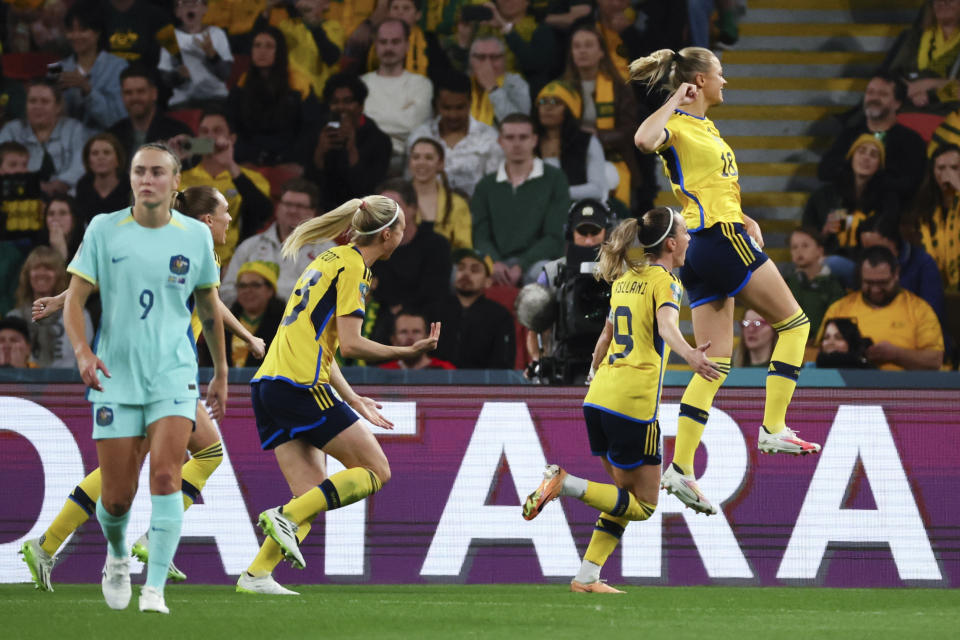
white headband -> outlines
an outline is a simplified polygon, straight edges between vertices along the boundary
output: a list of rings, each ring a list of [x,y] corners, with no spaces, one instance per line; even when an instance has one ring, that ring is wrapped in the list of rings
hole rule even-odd
[[[356,235],[371,235],[379,232],[390,227],[397,219],[399,215],[400,209],[399,204],[396,204],[396,209],[393,217],[387,223],[380,227],[371,231],[356,231]],[[360,208],[363,208],[363,202]]]
[[[674,215],[671,209],[670,222],[666,230],[661,237],[651,244],[640,244],[644,248],[651,248],[656,246],[666,239],[672,229],[674,222]]]

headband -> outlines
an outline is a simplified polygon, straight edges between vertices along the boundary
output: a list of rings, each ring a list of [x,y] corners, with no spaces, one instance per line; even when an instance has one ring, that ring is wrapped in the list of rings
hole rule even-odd
[[[399,215],[400,209],[399,204],[394,203],[396,204],[396,208],[395,212],[393,216],[387,223],[376,229],[369,231],[361,231],[357,230],[355,233],[358,235],[371,235],[379,232],[390,227],[397,219]],[[364,202],[362,200],[359,209],[363,209]]]
[[[679,52],[674,51],[673,53],[672,51],[672,62],[679,64],[681,62],[682,58]]]
[[[672,229],[674,222],[674,215],[671,209],[670,222],[666,230],[661,237],[651,244],[640,244],[644,248],[650,248],[654,247],[658,245],[666,239]]]

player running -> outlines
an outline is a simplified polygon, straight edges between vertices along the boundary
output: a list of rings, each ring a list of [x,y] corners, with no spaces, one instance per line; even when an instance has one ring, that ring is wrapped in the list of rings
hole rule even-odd
[[[356,394],[341,374],[333,356],[339,347],[344,357],[371,360],[407,359],[436,348],[441,324],[432,322],[429,336],[408,347],[385,346],[360,336],[371,275],[369,267],[379,260],[389,258],[402,239],[405,223],[403,212],[395,201],[385,196],[373,195],[350,200],[334,210],[299,225],[284,243],[283,256],[292,258],[304,244],[335,238],[349,229],[352,243],[325,251],[303,271],[288,301],[285,316],[264,361],[251,382],[251,394],[262,449],[272,449],[294,497],[288,504],[260,513],[259,523],[267,537],[249,569],[239,577],[237,592],[283,595],[296,595],[273,581],[272,571],[284,556],[298,569],[306,566],[298,544],[307,534],[316,514],[352,504],[378,491],[390,478],[390,466],[377,440],[359,420],[360,415],[376,426],[393,427],[378,411],[380,404]],[[333,456],[347,468],[327,478],[324,453]]]
[[[696,373],[711,381],[720,375],[705,354],[709,343],[692,348],[679,331],[679,307],[683,291],[672,270],[683,265],[689,238],[682,216],[663,206],[648,211],[639,222],[633,218],[620,223],[600,250],[598,277],[612,283],[609,316],[594,351],[592,372],[596,371],[582,406],[592,455],[599,456],[614,485],[579,479],[555,465],[547,465],[542,483],[523,503],[523,517],[529,521],[537,516],[547,503],[560,496],[574,497],[601,511],[579,572],[571,582],[571,592],[624,593],[600,581],[600,570],[617,545],[629,521],[647,520],[655,511],[658,500],[661,458],[661,436],[658,417],[663,375],[671,348],[687,361]]]

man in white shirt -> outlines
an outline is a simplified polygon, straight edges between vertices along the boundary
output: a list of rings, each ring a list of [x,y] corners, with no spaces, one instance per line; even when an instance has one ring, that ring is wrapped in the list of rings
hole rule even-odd
[[[432,83],[426,77],[406,71],[404,67],[409,41],[409,26],[401,20],[389,18],[382,22],[377,30],[375,42],[376,51],[380,64],[376,71],[364,74],[361,78],[370,91],[364,105],[364,113],[375,121],[380,128],[391,137],[394,156],[391,160],[391,175],[398,175],[403,172],[405,145],[410,132],[430,118],[433,93]]]
[[[220,295],[225,304],[230,307],[237,298],[236,284],[238,271],[245,263],[259,261],[274,262],[280,266],[276,289],[277,297],[286,301],[299,277],[310,262],[326,250],[335,246],[333,242],[327,241],[309,244],[300,249],[295,261],[281,259],[281,248],[283,243],[297,225],[317,215],[320,196],[319,189],[311,182],[301,178],[295,178],[286,183],[276,209],[275,221],[263,232],[247,239],[238,246],[225,275],[221,279]]]
[[[503,153],[498,141],[498,133],[496,129],[480,122],[470,115],[471,82],[469,78],[461,73],[451,72],[439,80],[436,89],[436,105],[437,117],[424,123],[413,131],[407,141],[407,154],[416,140],[424,137],[434,139],[442,145],[444,150],[444,168],[451,188],[460,190],[470,196],[482,176],[496,171],[503,160]]]

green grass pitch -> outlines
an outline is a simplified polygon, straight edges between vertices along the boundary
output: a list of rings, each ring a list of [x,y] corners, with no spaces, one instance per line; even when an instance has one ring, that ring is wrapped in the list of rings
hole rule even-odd
[[[569,594],[565,585],[412,586],[340,585],[297,587],[302,597],[274,597],[237,594],[232,587],[176,585],[167,588],[166,599],[172,615],[142,614],[137,611],[138,585],[128,611],[109,611],[102,599],[99,585],[55,585],[55,593],[42,593],[25,584],[0,586],[0,635],[6,640],[37,638],[60,640],[88,638],[138,640],[152,638],[253,639],[350,638],[552,638],[656,638],[714,640],[833,638],[891,638],[948,637],[960,630],[960,591],[931,589],[860,589],[713,587],[655,587],[625,586],[626,595]]]

